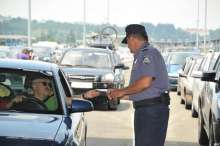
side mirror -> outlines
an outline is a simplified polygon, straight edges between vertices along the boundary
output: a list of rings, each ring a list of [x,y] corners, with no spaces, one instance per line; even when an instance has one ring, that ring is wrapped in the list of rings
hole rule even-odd
[[[71,107],[70,111],[71,113],[86,112],[94,110],[94,106],[93,106],[92,102],[88,101],[89,100],[78,99],[74,99],[73,98]]]
[[[128,70],[129,68],[130,67],[123,65],[125,64],[119,64],[115,66],[115,69],[119,69],[120,68],[124,70]]]
[[[215,78],[216,74],[216,72],[203,72],[202,75],[201,80],[203,81],[216,82]]]

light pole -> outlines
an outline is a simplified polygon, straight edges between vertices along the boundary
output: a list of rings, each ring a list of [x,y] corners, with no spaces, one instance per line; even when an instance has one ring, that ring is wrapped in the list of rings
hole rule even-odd
[[[205,0],[205,9],[204,22],[204,51],[207,52],[206,44],[207,38],[207,0]]]
[[[87,45],[86,44],[86,0],[84,0],[83,7],[83,46]]]
[[[31,47],[31,0],[28,0],[28,47]]]
[[[199,13],[200,11],[199,10],[200,0],[198,0],[198,1],[197,5],[198,3],[197,10],[197,27],[196,40],[196,48],[199,49],[199,20],[200,22],[199,18],[200,14]]]
[[[107,24],[111,23],[110,22],[110,0],[107,0]]]

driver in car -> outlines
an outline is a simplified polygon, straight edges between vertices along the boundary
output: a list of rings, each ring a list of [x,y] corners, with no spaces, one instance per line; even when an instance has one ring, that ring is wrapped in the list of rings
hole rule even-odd
[[[56,110],[58,106],[57,101],[57,100],[53,94],[52,88],[51,88],[50,84],[50,80],[46,78],[42,77],[39,77],[32,80],[31,89],[32,87],[32,94],[31,92],[32,97],[30,98],[34,98],[36,102],[40,104],[44,108],[50,111],[52,111]],[[27,97],[23,95],[18,95],[20,96],[16,96],[12,101],[7,104],[7,110],[15,104],[21,103]],[[96,97],[100,95],[100,92],[99,92],[95,90],[90,90],[83,94],[82,93],[82,98],[87,99]],[[67,97],[67,105],[70,106],[72,102],[72,97]]]

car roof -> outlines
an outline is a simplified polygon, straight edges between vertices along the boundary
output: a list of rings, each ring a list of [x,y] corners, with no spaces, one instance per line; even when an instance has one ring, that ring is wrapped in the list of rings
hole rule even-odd
[[[31,70],[48,71],[54,71],[58,69],[58,66],[55,64],[46,62],[38,61],[29,60],[13,59],[0,59],[0,68],[17,69],[26,69]]]
[[[193,52],[195,51],[189,52],[190,51],[186,52],[169,52],[169,54],[201,54],[198,52]]]
[[[71,48],[65,51],[71,51],[69,50],[73,51],[75,50],[79,51],[77,50],[84,51],[82,50],[88,51],[92,51],[96,52],[99,51],[103,52],[110,53],[113,51],[109,49],[97,48],[85,47],[87,48]]]

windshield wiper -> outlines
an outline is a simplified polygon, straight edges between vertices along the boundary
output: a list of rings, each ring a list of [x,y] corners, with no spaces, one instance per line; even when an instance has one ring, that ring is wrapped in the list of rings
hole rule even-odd
[[[87,65],[73,65],[75,66],[86,67],[91,68],[95,68],[95,66]]]
[[[76,65],[66,64],[61,64],[61,66],[70,66],[71,67]]]

